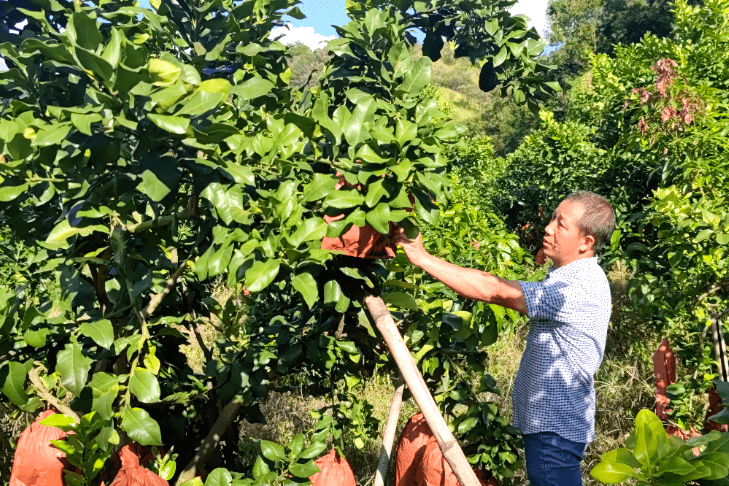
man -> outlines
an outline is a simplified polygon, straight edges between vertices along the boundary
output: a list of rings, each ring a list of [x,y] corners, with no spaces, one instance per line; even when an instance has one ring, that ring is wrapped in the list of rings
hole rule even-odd
[[[530,328],[513,392],[514,423],[524,434],[527,474],[532,486],[565,486],[582,485],[580,465],[586,446],[594,437],[595,396],[593,378],[602,360],[611,309],[611,299],[608,281],[595,256],[608,242],[615,228],[615,215],[609,203],[597,194],[581,191],[570,195],[559,205],[546,229],[543,244],[544,254],[554,262],[547,277],[541,283],[507,280],[479,270],[459,267],[427,253],[419,236],[411,241],[401,231],[397,241],[413,264],[421,268],[463,296],[510,308],[528,316]]]

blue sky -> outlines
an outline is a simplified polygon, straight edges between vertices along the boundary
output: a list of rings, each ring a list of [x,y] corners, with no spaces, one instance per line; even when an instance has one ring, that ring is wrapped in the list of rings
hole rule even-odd
[[[349,20],[346,13],[345,0],[303,0],[299,7],[307,18],[303,20],[288,19],[291,23],[290,30],[283,30],[275,34],[286,34],[282,41],[287,44],[299,41],[308,45],[312,48],[323,47],[323,43],[337,36],[331,25],[345,25]],[[514,14],[525,14],[532,19],[531,25],[536,27],[540,34],[544,35],[547,29],[546,14],[547,0],[521,0],[510,10]],[[140,5],[149,8],[149,0],[140,0]]]

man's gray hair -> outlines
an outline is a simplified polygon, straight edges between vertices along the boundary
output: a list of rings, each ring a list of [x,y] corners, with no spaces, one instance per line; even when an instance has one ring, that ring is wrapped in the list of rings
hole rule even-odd
[[[595,241],[593,249],[596,254],[610,243],[610,239],[616,227],[616,219],[614,211],[609,202],[601,196],[595,193],[587,191],[576,191],[568,196],[565,200],[578,202],[582,204],[585,210],[578,223],[578,227],[583,235],[590,235],[594,237]]]

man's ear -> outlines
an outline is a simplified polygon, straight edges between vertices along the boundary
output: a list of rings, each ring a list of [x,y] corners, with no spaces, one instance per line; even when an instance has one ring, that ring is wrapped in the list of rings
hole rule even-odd
[[[594,255],[595,236],[591,235],[587,235],[583,237],[582,245],[581,243],[580,250],[581,252],[585,252],[592,251]]]

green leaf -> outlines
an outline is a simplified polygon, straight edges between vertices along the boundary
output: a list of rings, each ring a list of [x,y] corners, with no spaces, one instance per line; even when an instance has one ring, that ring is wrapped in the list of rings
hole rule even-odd
[[[159,383],[156,376],[149,371],[143,368],[136,368],[134,374],[130,379],[129,384],[130,391],[143,403],[155,403],[159,401],[161,392]]]
[[[47,335],[51,333],[50,329],[44,328],[46,329],[40,329],[36,331],[29,330],[24,333],[23,337],[27,344],[37,349],[45,346],[46,340]]]
[[[128,433],[129,437],[142,445],[151,446],[162,444],[160,428],[156,421],[149,416],[148,412],[139,408],[129,408],[124,411],[121,424],[122,429]]]
[[[81,325],[79,330],[81,334],[90,338],[100,346],[109,350],[114,340],[114,331],[112,323],[108,320],[104,319],[99,321],[91,323],[85,323]]]
[[[419,94],[426,85],[430,83],[432,75],[432,62],[430,58],[426,57],[421,57],[415,64],[412,70],[406,74],[402,83],[399,88],[402,91],[412,96]]]
[[[636,444],[633,452],[637,460],[644,466],[648,466],[657,462],[662,455],[669,450],[667,434],[660,419],[652,412],[646,409],[642,409],[637,415],[635,419],[635,432]]]
[[[18,362],[10,361],[7,366],[0,368],[0,382],[2,385],[2,392],[13,404],[19,407],[23,407],[29,399],[25,391],[25,382],[29,369],[23,364]]]
[[[295,276],[292,281],[292,285],[296,291],[298,291],[304,298],[309,308],[313,308],[313,306],[319,298],[318,287],[316,280],[310,273],[302,273]]]
[[[469,417],[460,423],[457,428],[458,434],[466,434],[478,424],[478,417]]]
[[[257,261],[245,272],[245,282],[246,289],[250,292],[257,292],[263,290],[270,284],[271,284],[278,274],[280,267],[280,262],[276,260],[270,259],[264,262]]]
[[[216,92],[198,91],[189,99],[185,100],[182,109],[175,113],[176,116],[184,115],[197,116],[201,115],[209,111],[214,109],[228,97],[227,93],[223,92]]]
[[[71,417],[67,415],[58,413],[53,413],[55,414],[50,415],[44,419],[40,423],[43,425],[57,428],[66,432],[73,430],[76,424],[75,420]]]
[[[234,220],[237,221],[246,214],[243,208],[243,194],[239,186],[233,186],[228,189],[223,185],[217,182],[210,184],[202,191],[200,195],[211,202],[219,218],[223,220],[226,224],[231,224]]]
[[[277,461],[281,460],[285,458],[285,451],[283,447],[276,443],[264,440],[261,440],[260,447],[261,445],[261,451],[263,456],[271,461]]]
[[[324,202],[325,207],[331,207],[341,209],[346,209],[361,205],[364,201],[364,197],[358,192],[354,190],[339,190],[331,193],[327,196]]]
[[[104,58],[91,51],[81,48],[76,48],[76,56],[83,67],[108,82],[114,74],[114,68]]]
[[[354,111],[344,122],[343,131],[348,144],[354,147],[367,140],[370,136],[364,125],[371,117],[376,105],[374,99],[370,99],[357,105]]]
[[[699,234],[694,238],[693,242],[695,243],[699,243],[709,238],[712,233],[713,235],[713,230],[711,229],[706,229],[699,232]]]
[[[67,124],[61,125],[54,125],[41,129],[36,135],[31,144],[31,146],[45,147],[60,144],[67,136],[71,128],[71,126]]]
[[[308,478],[321,471],[314,461],[315,460],[311,460],[304,464],[293,463],[289,468],[289,472],[294,476],[300,478]]]
[[[87,114],[83,114],[71,113],[71,121],[73,125],[76,129],[82,133],[90,136],[92,135],[91,128],[91,124],[100,122],[102,118],[99,114],[93,113]]]
[[[59,352],[56,366],[56,370],[60,375],[62,385],[75,395],[79,395],[86,384],[92,360],[86,357],[82,353],[81,346],[77,343],[70,343],[66,345],[64,350]]]
[[[175,116],[152,114],[148,114],[147,117],[157,126],[163,130],[175,134],[182,135],[186,133],[189,127],[190,121],[189,119]]]
[[[630,466],[623,464],[606,461],[602,461],[595,466],[590,472],[591,476],[602,483],[609,484],[618,484],[623,482],[630,478],[635,477],[635,472]]]
[[[318,458],[326,448],[326,444],[321,442],[314,442],[300,454],[298,457],[302,459],[311,459]]]
[[[288,240],[294,248],[298,248],[303,242],[320,240],[326,236],[327,228],[327,224],[322,218],[311,218],[304,221],[288,239]]]
[[[137,186],[137,190],[146,195],[153,201],[158,202],[165,198],[170,192],[170,188],[163,182],[158,179],[156,174],[150,170],[146,170],[141,174],[142,180]]]
[[[419,310],[417,304],[414,298],[409,294],[402,292],[391,292],[393,293],[384,294],[382,297],[383,301],[396,307],[415,311]]]
[[[254,479],[258,479],[261,478],[270,472],[269,467],[264,459],[260,456],[258,456],[254,464],[252,472]]]
[[[111,28],[111,39],[102,52],[101,56],[114,70],[118,67],[121,54],[121,47],[123,35],[121,34],[120,30],[116,28]]]
[[[156,86],[164,86],[172,84],[179,78],[182,68],[172,63],[159,59],[153,58],[149,60],[147,68],[153,83]]]
[[[337,183],[337,179],[328,174],[315,173],[312,181],[304,187],[303,195],[306,202],[312,202],[323,198],[332,192],[333,192]]]
[[[73,236],[78,235],[83,236],[87,236],[96,231],[97,232],[108,233],[108,228],[100,225],[95,225],[83,227],[72,227],[66,218],[55,226],[44,242],[45,247],[52,250],[67,248],[70,244],[66,241]]]
[[[379,203],[376,208],[368,212],[366,216],[367,222],[377,231],[382,234],[389,234],[390,208],[387,203]]]
[[[694,471],[695,467],[687,461],[679,456],[675,456],[660,464],[657,470],[657,474],[660,475],[667,473],[671,473],[681,475],[688,474]]]
[[[231,486],[233,481],[231,473],[227,469],[221,468],[216,468],[209,474],[205,482],[205,486]]]
[[[19,186],[12,186],[10,187],[6,186],[0,187],[0,202],[9,202],[15,199],[20,195],[27,191],[30,185],[26,183]]]
[[[238,96],[244,100],[252,100],[268,94],[274,87],[273,83],[260,77],[254,77],[239,85],[233,86],[230,91],[230,93]]]

